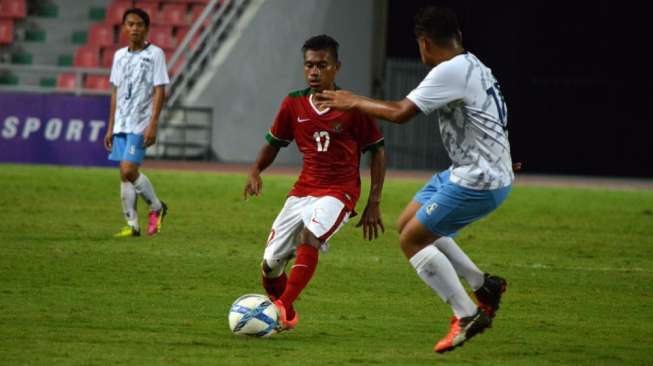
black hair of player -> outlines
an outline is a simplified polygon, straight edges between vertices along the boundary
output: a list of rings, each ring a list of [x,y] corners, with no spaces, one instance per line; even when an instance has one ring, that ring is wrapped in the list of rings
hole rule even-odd
[[[330,52],[336,62],[339,60],[338,56],[338,52],[339,44],[336,40],[325,34],[316,36],[312,37],[305,41],[304,45],[302,47],[302,54],[305,55],[306,51],[309,50],[317,51],[320,50],[326,50]]]
[[[435,6],[431,5],[423,8],[418,11],[414,19],[415,25],[414,32],[417,37],[425,36],[438,45],[443,46],[450,46],[453,40],[460,42],[461,38],[460,29],[457,17],[452,9],[442,6]]]
[[[124,14],[122,19],[122,23],[124,24],[128,15],[130,14],[134,14],[140,17],[143,21],[145,25],[145,28],[149,28],[150,20],[150,18],[146,11],[142,9],[138,8],[131,8],[126,10]]]

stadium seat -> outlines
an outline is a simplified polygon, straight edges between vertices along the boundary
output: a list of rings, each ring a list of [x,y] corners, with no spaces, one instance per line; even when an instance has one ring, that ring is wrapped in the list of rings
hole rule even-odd
[[[75,74],[71,74],[63,73],[58,75],[57,82],[57,87],[60,89],[68,90],[73,89],[75,89],[76,85],[76,78]]]
[[[114,24],[114,25],[122,23],[122,18],[126,10],[132,7],[132,2],[128,0],[114,0],[107,9],[106,16],[106,22],[110,24]]]
[[[150,19],[150,28],[153,24],[157,24],[161,23],[159,11],[159,3],[151,1],[139,1],[135,3],[135,6],[143,10],[149,15]]]
[[[124,47],[128,45],[128,38],[126,34],[121,29],[119,32],[118,43],[119,47]]]
[[[175,46],[174,40],[172,36],[172,27],[166,26],[151,26],[149,33],[149,41],[155,45],[165,50],[174,50]]]
[[[192,22],[196,22],[196,21],[200,16],[206,7],[203,5],[194,5],[191,10],[191,16]],[[202,25],[204,26],[202,27],[208,27],[210,22],[211,15],[209,15]]]
[[[13,20],[7,19],[0,19],[0,45],[12,44],[13,40],[13,33],[14,35],[13,29],[14,25],[13,24]]]
[[[73,62],[74,66],[79,67],[84,67],[91,68],[100,66],[99,54],[99,50],[97,47],[89,46],[83,46],[76,49]]]
[[[109,80],[109,76],[105,75],[87,75],[84,83],[84,87],[88,89],[97,90],[102,90],[107,91],[111,89],[110,81]]]
[[[190,24],[187,17],[187,7],[185,4],[175,3],[164,4],[161,13],[161,19],[163,24],[175,26],[182,26]]]
[[[114,26],[108,23],[96,23],[91,26],[89,31],[89,35],[88,44],[93,46],[100,47],[112,47],[114,44]]]
[[[26,17],[27,13],[26,4],[26,0],[0,0],[0,18],[22,18]]]
[[[203,5],[194,5],[191,10],[191,18],[193,22],[196,20],[197,20],[204,10],[205,6]]]
[[[103,47],[102,50],[101,64],[100,66],[104,68],[110,68],[112,67],[113,57],[118,48],[116,47]]]

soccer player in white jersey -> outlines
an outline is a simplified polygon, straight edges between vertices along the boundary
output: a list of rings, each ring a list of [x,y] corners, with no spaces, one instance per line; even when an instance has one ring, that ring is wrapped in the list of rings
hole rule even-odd
[[[463,227],[485,216],[497,208],[509,194],[514,179],[507,130],[507,109],[498,84],[490,69],[471,53],[465,51],[462,45],[462,37],[455,14],[449,9],[431,6],[421,10],[415,17],[415,31],[422,61],[433,68],[421,83],[402,101],[382,101],[355,95],[345,91],[325,91],[317,96],[319,106],[344,110],[357,109],[377,118],[400,124],[404,123],[420,112],[426,114],[437,111],[443,143],[452,162],[449,169],[434,176],[405,208],[398,221],[401,248],[421,279],[452,307],[454,315],[449,333],[435,345],[434,350],[440,353],[452,350],[490,326],[506,286],[505,279],[482,273],[478,268],[451,238]],[[464,277],[475,292],[478,305],[466,293],[457,274]]]
[[[164,52],[158,47],[146,41],[149,27],[149,15],[140,8],[131,8],[124,13],[122,27],[128,37],[129,45],[115,52],[111,72],[110,81],[113,85],[108,129],[104,139],[105,148],[110,151],[109,159],[120,163],[121,197],[124,215],[128,225],[114,236],[121,237],[140,236],[140,231],[136,207],[138,194],[148,203],[150,210],[148,220],[147,235],[154,235],[159,232],[167,210],[166,204],[159,200],[149,179],[138,169],[145,156],[145,149],[155,143],[158,120],[165,96],[165,85],[169,83]]]

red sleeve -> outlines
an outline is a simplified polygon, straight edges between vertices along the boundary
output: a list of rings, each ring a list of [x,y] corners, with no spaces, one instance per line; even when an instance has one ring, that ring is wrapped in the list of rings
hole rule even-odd
[[[287,96],[282,102],[279,110],[276,116],[272,126],[266,136],[266,140],[272,145],[278,147],[283,147],[288,146],[294,137],[294,128],[290,100]]]
[[[376,150],[379,146],[383,146],[384,142],[384,137],[380,130],[376,121],[368,115],[359,112],[356,134],[357,141],[359,144],[361,151]]]

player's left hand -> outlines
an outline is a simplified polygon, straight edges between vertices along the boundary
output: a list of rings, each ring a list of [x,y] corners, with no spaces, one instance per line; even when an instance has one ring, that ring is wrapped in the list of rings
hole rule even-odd
[[[363,235],[365,240],[370,240],[378,238],[378,229],[379,227],[384,234],[385,229],[382,220],[379,202],[368,202],[363,212],[359,221],[356,226],[357,227],[363,226]]]
[[[153,145],[156,141],[156,129],[152,129],[151,127],[145,131],[144,135],[144,139],[143,146],[146,148]]]
[[[354,108],[357,100],[357,96],[348,91],[342,90],[324,90],[323,92],[315,94],[315,98],[317,107],[323,109],[328,108],[332,108],[340,110],[350,110]]]

